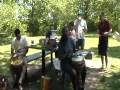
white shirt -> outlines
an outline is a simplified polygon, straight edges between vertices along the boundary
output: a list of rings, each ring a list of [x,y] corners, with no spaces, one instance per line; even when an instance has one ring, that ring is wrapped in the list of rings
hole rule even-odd
[[[25,48],[27,45],[28,47],[28,43],[25,37],[23,36],[21,36],[20,40],[17,40],[15,37],[12,41],[11,48],[15,50],[15,52],[18,50]]]
[[[78,32],[77,37],[79,39],[84,39],[85,37],[84,33],[85,35],[84,30],[84,29],[87,30],[87,25],[86,20],[82,19],[80,20],[76,19],[74,22],[74,23],[76,30],[77,34]]]

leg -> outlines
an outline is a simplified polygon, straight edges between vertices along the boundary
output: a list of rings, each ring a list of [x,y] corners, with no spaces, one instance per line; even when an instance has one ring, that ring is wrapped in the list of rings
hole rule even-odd
[[[76,49],[79,50],[79,38],[77,42],[76,40]]]
[[[102,47],[102,54],[104,57],[105,63],[107,68],[108,62],[107,54],[108,42],[108,37],[104,37],[103,40],[102,44],[103,42]]]
[[[84,50],[85,43],[85,39],[81,39],[81,50]]]
[[[19,84],[22,84],[23,80],[25,76],[27,67],[25,63],[22,67],[22,71],[20,75]]]
[[[26,65],[24,63],[21,68],[21,71],[18,82],[19,88],[19,90],[23,90],[22,84],[23,82],[24,76],[25,78],[26,69]]]
[[[82,39],[79,39],[79,48],[80,46],[79,50],[82,50],[83,48],[82,43]]]
[[[11,65],[10,68],[11,73],[13,81],[14,81],[13,84],[13,88],[16,88],[17,86],[17,76],[16,72],[15,67]]]
[[[107,69],[108,63],[108,59],[106,54],[105,59],[106,67]]]
[[[101,57],[102,68],[104,68],[104,56],[102,54]]]
[[[72,70],[67,72],[69,73],[71,79],[74,90],[78,90],[80,88],[79,85],[80,84],[79,81],[76,70],[72,69]]]
[[[86,70],[87,72],[86,67],[85,65],[82,69],[81,73],[82,85],[82,90],[84,90],[85,83],[86,75]]]
[[[70,75],[70,79],[71,79],[74,90],[78,90],[77,81],[77,73],[75,69],[73,69],[71,65],[67,62],[66,62],[61,65],[61,66],[64,73],[68,73]],[[63,77],[64,79],[64,76]]]
[[[98,51],[99,54],[101,59],[102,67],[103,69],[104,67],[104,58],[103,54],[104,52],[104,43],[103,40],[105,39],[100,36],[99,38]]]

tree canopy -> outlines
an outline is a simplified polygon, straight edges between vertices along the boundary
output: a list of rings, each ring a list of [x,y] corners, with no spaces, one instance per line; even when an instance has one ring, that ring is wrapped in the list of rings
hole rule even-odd
[[[96,31],[96,24],[98,21],[98,16],[99,16],[101,12],[105,12],[105,13],[107,17],[110,21],[113,27],[113,30],[115,30],[119,31],[120,29],[119,25],[120,23],[120,4],[119,0],[3,0],[0,4],[0,13],[1,11],[0,18],[0,32],[6,32],[10,35],[15,28],[20,28],[24,33],[26,32],[32,35],[44,35],[46,31],[50,30],[53,25],[55,27],[53,28],[59,31],[60,31],[63,26],[69,22],[74,20],[76,17],[76,16],[80,10],[84,12],[85,13],[85,17],[88,23],[88,27],[89,31]]]

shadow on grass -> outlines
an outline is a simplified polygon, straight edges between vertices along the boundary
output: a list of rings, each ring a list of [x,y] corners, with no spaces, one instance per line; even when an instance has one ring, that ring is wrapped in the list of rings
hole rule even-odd
[[[109,53],[111,57],[118,58],[120,59],[120,53],[119,55],[120,50],[120,46],[116,46],[118,47],[109,47]]]
[[[102,77],[100,81],[102,82],[102,88],[99,90],[120,90],[120,72],[114,73],[115,72],[111,73],[111,76],[110,77],[104,76]]]
[[[96,34],[91,33],[84,36],[88,37],[86,38],[98,38],[98,35]]]
[[[0,59],[0,73],[5,75],[8,76],[10,75],[10,71],[9,68],[10,70],[9,65],[9,60],[7,58],[4,58]]]
[[[11,42],[12,38],[8,37],[0,37],[0,45],[4,45],[12,43]]]

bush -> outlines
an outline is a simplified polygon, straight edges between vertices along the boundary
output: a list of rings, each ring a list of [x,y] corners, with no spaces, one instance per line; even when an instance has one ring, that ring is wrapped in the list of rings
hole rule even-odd
[[[87,23],[88,28],[88,32],[96,32],[97,30],[97,24],[92,20],[88,20]]]

